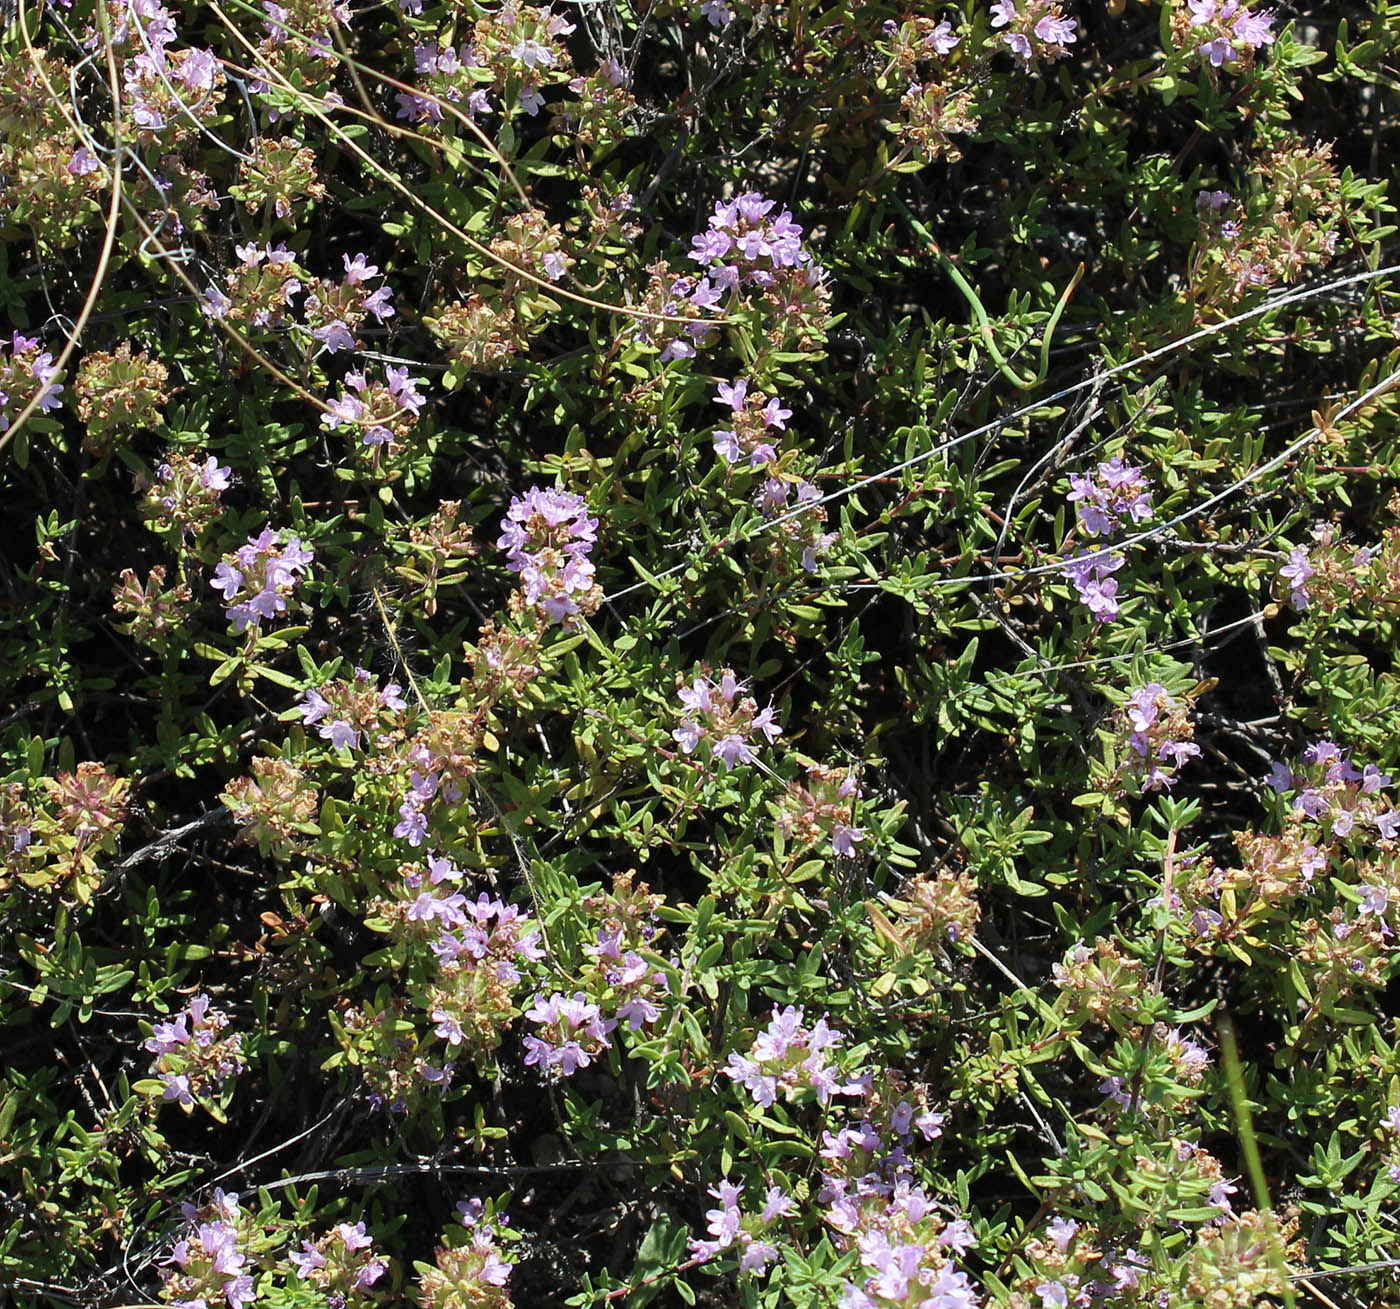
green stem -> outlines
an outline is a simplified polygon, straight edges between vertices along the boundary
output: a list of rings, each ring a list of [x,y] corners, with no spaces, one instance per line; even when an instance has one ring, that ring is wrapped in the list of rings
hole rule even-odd
[[[988,315],[976,291],[953,262],[943,251],[935,238],[898,197],[894,197],[917,236],[924,240],[969,305],[977,324],[982,341],[1001,374],[1020,390],[1028,390],[1044,382],[1048,374],[1051,343],[1062,314],[1085,272],[1085,266],[1082,262],[1052,309],[1040,341],[1039,368],[1035,375],[1024,378],[1017,374],[995,343]]]

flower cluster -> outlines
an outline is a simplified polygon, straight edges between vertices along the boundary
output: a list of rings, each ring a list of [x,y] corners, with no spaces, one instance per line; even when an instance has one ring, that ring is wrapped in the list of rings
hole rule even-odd
[[[367,1290],[388,1272],[387,1262],[372,1253],[373,1239],[366,1233],[364,1221],[353,1224],[339,1223],[315,1241],[303,1241],[301,1251],[289,1251],[288,1258],[296,1267],[299,1280],[310,1283],[329,1296],[328,1302],[347,1307],[359,1292]]]
[[[497,1243],[506,1220],[505,1215],[489,1215],[481,1200],[460,1201],[457,1206],[461,1227],[467,1231],[449,1234],[447,1243],[436,1251],[434,1265],[417,1264],[419,1279],[417,1301],[425,1309],[456,1309],[469,1305],[476,1309],[511,1309],[512,1302],[507,1287],[514,1266],[501,1256]]]
[[[1165,889],[1162,901],[1179,921],[1182,938],[1193,949],[1207,955],[1265,941],[1288,952],[1315,992],[1338,995],[1383,982],[1400,918],[1400,871],[1396,858],[1400,816],[1380,795],[1392,780],[1371,763],[1358,768],[1334,742],[1323,740],[1309,744],[1298,767],[1275,764],[1268,783],[1286,802],[1281,833],[1239,832],[1234,839],[1240,855],[1239,867],[1226,867],[1201,859],[1179,885]],[[1332,902],[1302,918],[1298,902]]]
[[[902,888],[898,899],[888,902],[895,915],[893,925],[903,945],[914,951],[924,951],[946,957],[948,946],[966,945],[975,937],[980,918],[980,904],[976,897],[976,882],[970,873],[943,869],[932,876],[920,872]]]
[[[282,243],[260,249],[250,243],[235,248],[241,263],[226,274],[223,288],[211,284],[202,294],[204,315],[216,320],[228,320],[245,327],[276,328],[285,324],[296,297],[302,293],[305,276],[296,264],[295,257]]]
[[[359,444],[371,447],[391,447],[405,438],[418,419],[425,398],[415,389],[420,379],[410,378],[408,368],[389,365],[384,368],[385,381],[370,381],[362,371],[352,370],[344,376],[344,388],[339,397],[329,402],[321,417],[321,424],[329,430],[339,429],[348,434],[359,437]]]
[[[553,125],[556,131],[565,131],[582,146],[604,148],[625,139],[638,104],[630,89],[630,78],[626,67],[614,57],[602,59],[594,74],[574,77],[568,84],[569,91],[576,99],[562,103],[556,111]]]
[[[459,377],[471,373],[491,374],[499,371],[511,358],[524,352],[528,344],[529,328],[521,319],[511,301],[473,291],[461,301],[451,303],[423,320],[433,338],[453,361],[453,368]]]
[[[37,778],[30,788],[17,781],[0,789],[0,835],[6,860],[26,885],[36,889],[51,887],[86,904],[102,881],[96,857],[114,853],[130,812],[130,781],[114,774],[96,761],[84,761],[75,768]]]
[[[536,207],[532,206],[505,218],[501,232],[491,240],[489,248],[493,256],[492,271],[502,277],[501,299],[513,304],[516,313],[530,326],[536,325],[557,307],[539,284],[561,282],[576,261],[568,250],[562,229]]]
[[[218,117],[225,77],[219,60],[209,48],[171,49],[177,33],[174,15],[156,0],[148,0],[123,12],[113,32],[114,43],[125,46],[131,56],[124,65],[122,106],[132,135],[145,145],[158,144],[166,152],[187,144]]]
[[[434,802],[440,800],[449,807],[460,804],[463,797],[462,783],[473,774],[475,765],[472,757],[484,731],[476,714],[465,724],[459,719],[446,720],[440,715],[430,715],[429,722],[417,735],[406,751],[408,786],[398,810],[400,820],[393,830],[395,838],[405,840],[415,849],[423,845],[429,834],[430,813]],[[448,724],[464,729],[460,740]]]
[[[113,589],[113,609],[128,620],[120,629],[141,642],[163,652],[168,646],[171,637],[183,628],[192,592],[188,584],[181,581],[166,587],[167,568],[163,565],[154,565],[149,570],[146,583],[142,584],[132,568],[123,569]]]
[[[1125,463],[1119,456],[1108,461],[1099,463],[1094,473],[1087,475],[1076,473],[1070,475],[1071,491],[1067,500],[1076,504],[1079,527],[1090,536],[1107,536],[1117,531],[1124,518],[1137,524],[1152,516],[1150,491],[1142,469]]]
[[[900,102],[902,114],[890,123],[890,129],[929,162],[945,159],[956,164],[962,157],[962,150],[952,139],[953,134],[962,135],[975,131],[978,119],[978,90],[985,73],[984,60],[952,57],[964,41],[951,20],[910,14],[900,23],[888,19],[881,30],[887,41],[879,47],[890,56],[889,68],[905,85]],[[999,42],[988,49],[1000,48]]]
[[[632,330],[648,344],[664,338],[660,362],[696,357],[697,347],[707,344],[714,327],[703,319],[756,296],[772,316],[773,348],[806,347],[825,331],[829,296],[825,273],[802,242],[803,229],[785,207],[774,214],[775,202],[755,192],[746,192],[730,201],[716,203],[705,230],[692,238],[689,258],[701,267],[699,277],[673,276],[664,264],[652,265],[651,285],[643,307],[669,316],[695,319],[677,331],[674,323],[641,322]]]
[[[164,1262],[162,1296],[176,1305],[192,1309],[240,1309],[258,1298],[250,1271],[243,1229],[245,1218],[238,1206],[238,1195],[216,1188],[211,1204],[198,1209],[188,1202],[181,1207],[189,1228],[175,1243]]]
[[[857,843],[865,841],[865,832],[854,825],[854,810],[861,793],[856,774],[814,763],[808,767],[805,782],[788,782],[786,804],[778,822],[784,833],[793,837],[803,846],[809,846],[828,836],[833,854],[844,857],[855,857]]]
[[[1073,585],[1081,601],[1086,605],[1096,622],[1110,621],[1119,615],[1118,582],[1112,575],[1126,563],[1123,555],[1100,549],[1091,551],[1080,551],[1062,563],[1061,572]]]
[[[823,1216],[840,1249],[860,1252],[841,1304],[856,1309],[893,1309],[908,1305],[933,1306],[937,1309],[976,1309],[980,1303],[968,1276],[955,1266],[955,1260],[976,1242],[965,1219],[947,1219],[916,1179],[913,1152],[919,1142],[932,1142],[942,1135],[945,1115],[929,1110],[923,1088],[907,1086],[897,1073],[885,1072],[853,1125],[822,1132],[822,1185],[817,1198],[826,1206]]]
[[[241,1057],[242,1037],[236,1033],[220,1036],[228,1024],[227,1014],[210,1007],[209,997],[201,992],[190,1000],[186,1009],[172,1021],[154,1023],[152,1036],[145,1041],[144,1048],[156,1056],[151,1069],[160,1085],[163,1098],[177,1101],[187,1111],[193,1107],[195,1100],[242,1072],[244,1067]]]
[[[177,546],[197,537],[222,513],[221,494],[231,486],[232,469],[212,454],[203,457],[172,449],[156,468],[154,481],[146,482],[143,507],[146,518],[154,530],[170,535]]]
[[[370,289],[369,282],[379,274],[378,266],[368,263],[364,254],[343,255],[344,274],[340,282],[313,276],[296,263],[296,257],[283,245],[259,247],[252,242],[234,248],[241,263],[226,274],[223,288],[212,285],[203,293],[203,312],[211,318],[269,331],[292,329],[309,356],[320,351],[330,354],[356,349],[361,343],[357,335],[370,316],[380,324],[395,316],[391,288],[384,282]],[[296,298],[302,296],[302,320],[292,318]]]
[[[356,335],[370,316],[381,326],[396,314],[392,301],[392,291],[385,280],[372,288],[368,284],[380,274],[379,266],[368,263],[364,253],[342,255],[343,277],[338,283],[326,278],[310,279],[303,304],[304,330],[329,354],[350,350],[360,344]],[[392,389],[397,391],[407,382],[406,370],[400,370],[399,386]]]
[[[777,449],[768,436],[768,429],[786,430],[786,418],[791,417],[792,411],[783,407],[776,397],[769,399],[761,392],[749,393],[747,380],[740,379],[732,384],[720,381],[716,394],[716,403],[728,406],[732,412],[733,428],[715,430],[714,447],[717,453],[730,464],[745,462],[753,469],[777,460]]]
[[[286,612],[288,599],[303,579],[315,555],[297,536],[290,536],[284,543],[280,535],[266,526],[263,531],[223,559],[216,569],[210,585],[222,592],[228,618],[236,631],[256,633],[264,619],[270,620]]]
[[[1274,763],[1268,783],[1281,796],[1292,795],[1291,808],[1297,816],[1322,823],[1332,837],[1348,837],[1357,826],[1374,827],[1382,839],[1393,840],[1400,831],[1400,813],[1374,799],[1383,788],[1391,785],[1391,778],[1371,763],[1359,769],[1349,760],[1348,753],[1332,741],[1320,740],[1306,746],[1300,769],[1291,769],[1281,763]]]
[[[78,147],[54,97],[45,93],[47,87],[62,86],[69,74],[69,66],[48,47],[39,45],[25,58],[0,61],[0,190],[0,212],[8,226],[32,229],[41,250],[58,251],[69,245],[97,212],[97,200],[107,183],[107,171],[85,146]]]
[[[648,283],[638,305],[649,317],[640,317],[624,331],[644,345],[660,348],[659,359],[661,363],[697,357],[698,349],[708,346],[717,328],[708,318],[721,312],[723,298],[708,279],[676,274],[665,261],[658,260],[647,267]]]
[[[728,772],[741,763],[753,763],[755,758],[751,744],[755,733],[760,733],[770,745],[783,733],[776,721],[771,703],[760,711],[753,697],[739,694],[744,688],[729,668],[722,670],[718,681],[713,680],[705,669],[689,683],[678,678],[678,697],[683,708],[682,720],[672,735],[686,754],[693,753],[702,741],[708,741],[711,758],[718,759]]]
[[[1193,742],[1194,727],[1187,705],[1170,695],[1161,683],[1151,682],[1130,693],[1120,713],[1120,731],[1133,753],[1142,792],[1171,787],[1175,783],[1177,770],[1190,759],[1201,755],[1200,747]]]
[[[795,566],[808,574],[818,571],[818,560],[839,538],[839,533],[823,530],[827,521],[827,510],[821,503],[822,494],[814,484],[804,481],[795,483],[775,477],[767,477],[756,495],[756,501],[766,523],[774,524],[762,537],[767,545],[773,571],[779,577],[792,576]]]
[[[437,611],[437,594],[441,587],[460,584],[465,579],[463,570],[468,560],[478,552],[479,547],[472,538],[471,523],[459,521],[461,501],[441,501],[437,510],[422,523],[413,523],[396,539],[391,537],[391,544],[405,561],[395,566],[394,573],[407,584],[414,602],[421,604],[426,615],[431,618]]]
[[[1099,937],[1092,948],[1080,941],[1068,950],[1063,961],[1052,966],[1053,980],[1061,990],[1060,1007],[1068,1020],[1077,1023],[1092,1022],[1098,1025],[1118,1029],[1132,1021],[1142,996],[1142,962],[1127,956],[1115,943]]]
[[[1248,8],[1237,0],[1184,0],[1184,6],[1179,1],[1171,16],[1171,29],[1178,48],[1194,50],[1211,69],[1226,67],[1233,72],[1243,72],[1252,67],[1258,52],[1275,42],[1272,12]]]
[[[1375,545],[1360,547],[1346,544],[1333,524],[1321,524],[1312,529],[1312,545],[1291,547],[1278,576],[1288,586],[1290,603],[1300,612],[1314,606],[1319,614],[1326,618],[1344,606],[1361,606],[1390,615],[1400,612],[1400,527],[1387,527]]]
[[[319,830],[314,821],[319,809],[319,793],[314,783],[291,762],[276,756],[259,756],[251,761],[252,776],[232,780],[220,798],[229,808],[240,825],[242,839],[257,844],[263,852],[286,857],[309,836],[314,836]]]
[[[455,48],[434,43],[414,45],[415,64],[420,92],[398,92],[398,119],[433,124],[443,121],[442,103],[465,104],[467,115],[485,114],[499,107],[508,117],[519,111],[534,117],[544,107],[544,91],[550,86],[569,81],[573,69],[568,49],[561,38],[575,31],[574,25],[548,7],[509,2],[476,22],[470,41]]]
[[[252,153],[240,162],[238,183],[230,188],[230,192],[252,215],[265,208],[282,220],[291,219],[294,213],[306,213],[314,203],[325,198],[326,188],[317,175],[314,151],[294,138],[258,137],[252,144]]]
[[[1203,191],[1197,198],[1198,235],[1187,273],[1193,299],[1223,313],[1248,296],[1280,284],[1290,284],[1333,260],[1340,238],[1356,220],[1356,201],[1343,185],[1329,143],[1314,145],[1285,138],[1258,159],[1246,184],[1248,194],[1241,199],[1222,189]]]
[[[459,889],[465,875],[445,857],[429,855],[423,864],[401,865],[402,889],[394,901],[376,901],[375,908],[396,935],[409,941],[426,942],[436,964],[427,983],[415,993],[415,1001],[434,1023],[434,1033],[454,1056],[460,1051],[480,1057],[499,1047],[503,1031],[519,1013],[514,996],[523,978],[522,969],[544,957],[540,930],[531,918],[512,905],[481,892],[474,901]],[[439,1071],[450,1075],[450,1064]]]
[[[1227,1209],[1218,1222],[1206,1224],[1199,1228],[1183,1262],[1187,1288],[1199,1304],[1238,1302],[1242,1287],[1247,1287],[1249,1296],[1287,1302],[1293,1280],[1305,1265],[1306,1245],[1300,1237],[1297,1210],[1286,1210],[1281,1214],[1270,1211],[1249,1210],[1237,1214]]]
[[[588,1001],[582,991],[570,997],[557,993],[546,998],[540,994],[524,1016],[537,1026],[537,1031],[521,1038],[526,1051],[524,1063],[539,1069],[542,1074],[566,1077],[587,1066],[604,1051],[612,1047],[608,1035],[617,1027],[617,1019],[604,1018],[598,1004]]]
[[[911,1084],[893,1069],[867,1079],[862,1103],[848,1107],[847,1125],[823,1128],[820,1153],[823,1161],[822,1201],[832,1206],[827,1218],[841,1228],[855,1227],[861,1198],[878,1194],[888,1197],[901,1180],[909,1180],[914,1160],[912,1152],[920,1143],[930,1143],[942,1137],[947,1115],[929,1108],[927,1086]]]
[[[1124,463],[1120,456],[1099,464],[1092,475],[1072,474],[1069,502],[1076,505],[1078,526],[1089,536],[1110,537],[1119,531],[1125,521],[1136,524],[1150,517],[1152,512],[1149,484],[1141,469]],[[1125,563],[1122,556],[1103,549],[1076,552],[1062,564],[1062,573],[1074,586],[1080,598],[1098,623],[1118,617],[1118,582],[1111,576]]]
[[[1064,17],[1062,7],[1058,0],[995,0],[991,7],[991,27],[1001,32],[1000,41],[1026,70],[1042,59],[1053,61],[1064,58],[1069,54],[1068,46],[1077,41],[1076,20]]]
[[[1140,1253],[1128,1247],[1120,1254],[1105,1250],[1096,1228],[1058,1215],[1048,1223],[1042,1234],[1025,1243],[1025,1270],[1018,1279],[1016,1302],[1048,1309],[1067,1309],[1071,1306],[1116,1302],[1129,1303],[1128,1297],[1139,1285],[1142,1270],[1149,1267]],[[1152,1303],[1133,1297],[1131,1303]]]
[[[11,422],[38,395],[38,412],[47,413],[60,407],[59,397],[64,388],[53,380],[58,374],[51,352],[41,350],[38,339],[24,336],[18,332],[13,332],[8,351],[0,345],[0,433],[7,432]]]
[[[963,158],[963,150],[952,139],[954,135],[968,135],[977,129],[980,113],[972,86],[951,86],[941,81],[912,82],[901,96],[900,105],[904,115],[892,124],[892,129],[918,150],[921,157],[931,163],[942,159],[955,164]]]
[[[740,1272],[760,1271],[779,1257],[778,1248],[765,1237],[780,1219],[797,1213],[796,1201],[777,1186],[768,1186],[762,1210],[757,1213],[746,1214],[739,1208],[739,1198],[744,1186],[725,1179],[716,1187],[709,1188],[709,1194],[719,1202],[719,1206],[706,1212],[707,1228],[712,1240],[691,1240],[690,1253],[698,1262],[706,1262],[733,1246],[740,1251],[738,1266]]]
[[[690,293],[692,302],[708,307],[716,305],[721,294],[738,292],[741,287],[767,288],[776,286],[784,273],[810,285],[817,285],[825,275],[802,241],[803,230],[786,207],[773,214],[776,203],[756,192],[745,192],[729,202],[716,202],[705,231],[692,238],[690,259],[702,268],[703,277]]]
[[[333,1058],[338,1063],[348,1063],[357,1069],[362,1082],[365,1103],[373,1110],[406,1117],[426,1101],[439,1098],[451,1088],[456,1070],[455,1062],[425,1058],[419,1024],[407,1016],[409,1002],[381,987],[372,999],[355,1006],[346,1001],[330,1018],[342,1054]]]
[[[596,998],[602,1010],[615,1019],[618,1025],[634,1032],[656,1021],[661,1016],[657,1002],[670,992],[667,975],[647,962],[638,951],[655,948],[660,932],[655,920],[661,897],[650,894],[646,883],[634,887],[632,872],[617,874],[611,892],[589,895],[582,906],[589,922],[598,924],[594,943],[582,947],[586,960],[579,972],[587,994]]]
[[[355,668],[352,682],[335,680],[305,692],[298,707],[304,726],[316,726],[318,735],[338,750],[361,749],[367,742],[373,742],[385,728],[396,726],[399,717],[408,707],[399,684],[391,681],[381,690],[368,670]]]
[[[821,1017],[809,1028],[803,1025],[804,1007],[791,1005],[781,1010],[775,1006],[769,1026],[757,1035],[747,1056],[731,1051],[724,1073],[748,1090],[754,1101],[765,1108],[772,1106],[780,1094],[789,1103],[813,1094],[820,1105],[828,1105],[833,1095],[859,1095],[867,1088],[864,1080],[846,1081],[828,1056],[845,1038]]]
[[[272,0],[262,0],[264,36],[258,46],[259,66],[267,65],[278,78],[313,94],[323,91],[331,81],[340,64],[334,41],[337,30],[350,24],[351,7],[342,0],[290,0],[284,5]],[[258,96],[267,98],[269,115],[275,121],[288,113],[285,98],[274,98],[269,82],[256,78],[249,81],[249,90]]]
[[[522,497],[513,497],[503,522],[497,546],[507,551],[507,568],[520,575],[523,604],[541,609],[552,622],[565,622],[575,615],[594,613],[602,597],[589,555],[597,540],[597,518],[590,517],[583,497],[567,492],[534,486]]]
[[[397,93],[398,107],[396,117],[410,122],[439,123],[443,120],[443,102],[454,105],[465,104],[469,116],[489,112],[490,104],[486,88],[473,82],[470,70],[476,65],[476,57],[469,42],[456,47],[434,43],[416,43],[413,48],[417,91]]]
[[[88,428],[83,447],[98,456],[109,451],[111,435],[157,426],[161,420],[160,410],[168,398],[168,369],[143,351],[133,352],[131,342],[122,342],[113,352],[93,351],[83,358],[74,383],[78,417]]]

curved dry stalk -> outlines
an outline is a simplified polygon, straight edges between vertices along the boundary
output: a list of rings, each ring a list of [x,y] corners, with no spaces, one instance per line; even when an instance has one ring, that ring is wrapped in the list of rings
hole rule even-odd
[[[113,215],[108,227],[108,239],[104,246],[104,254],[109,257],[115,238],[115,210],[119,202],[143,232],[143,246],[149,245],[196,300],[200,298],[200,289],[184,271],[180,261],[159,239],[159,229],[153,228],[118,184],[114,189]],[[215,323],[238,348],[276,380],[324,413],[332,412],[325,400],[309,391],[268,358],[241,333],[224,320],[216,319]],[[32,64],[76,138],[91,149],[101,147],[82,121],[71,114],[65,101],[57,95],[29,38],[21,7],[19,13],[22,36]],[[96,276],[67,345],[56,362],[60,369],[76,347],[77,337],[92,312],[103,276]],[[121,142],[119,118],[114,121],[115,148],[113,152],[114,178],[119,181],[121,161],[127,149]],[[37,395],[0,439],[1,451],[39,402]],[[106,49],[113,102],[119,112],[115,59],[111,44],[107,40]],[[106,33],[106,8],[98,5]],[[106,258],[99,261],[99,274],[105,275]]]
[[[109,39],[104,41],[113,113],[112,125],[115,145],[111,169],[111,194],[103,240],[94,274],[80,311],[55,362],[55,372],[62,371],[76,349],[81,333],[95,309],[115,244],[118,211],[125,198],[122,183],[122,157],[124,150],[121,139],[120,88],[114,53]],[[54,88],[31,41],[26,20],[24,0],[19,0],[16,7],[16,17],[27,56],[51,97],[62,107],[63,101]],[[0,451],[4,450],[23,428],[46,394],[47,385],[35,394],[0,437]],[[97,9],[105,38],[109,36],[110,17],[104,4],[98,4]]]
[[[436,210],[414,192],[396,175],[366,152],[321,110],[302,95],[302,102],[306,109],[326,127],[343,147],[358,158],[380,178],[438,225],[442,231],[453,236],[486,260],[536,286],[546,293],[604,312],[647,321],[692,324],[693,319],[600,301],[569,290],[503,258]],[[233,36],[248,50],[268,78],[276,81],[280,88],[294,95],[300,94],[231,21],[216,0],[209,0],[209,6]],[[709,326],[720,326],[727,320],[723,316],[703,321]]]
[[[756,538],[771,529],[934,458],[980,436],[992,434],[1011,423],[1103,383],[1112,378],[1186,348],[1230,328],[1246,323],[1284,306],[1297,303],[1343,287],[1372,282],[1400,272],[1400,263],[1328,281],[1260,304],[1229,319],[1202,328],[1019,408],[897,463],[760,523],[755,529],[722,539],[715,548],[720,549]],[[1321,433],[1314,427],[1305,437],[1237,483],[1179,517],[1089,555],[1085,559],[1098,558],[1149,539],[1206,510],[1285,461]],[[937,581],[931,587],[1013,579],[1060,571],[1059,563]],[[612,602],[660,580],[674,576],[693,565],[689,560],[603,597],[604,602]],[[1400,382],[1400,371],[1395,372],[1332,417],[1342,419]]]
[[[500,168],[524,205],[530,205],[529,197],[516,176],[509,161],[480,126],[454,104],[397,79],[355,59],[337,45],[334,55],[356,79],[366,74],[383,84],[402,92],[415,95],[439,108],[470,131]],[[369,111],[366,104],[366,111],[351,111],[384,129],[442,149],[441,144],[409,129],[400,127]],[[310,35],[266,13],[261,13],[244,0],[230,0],[233,4],[266,24],[308,41]],[[221,13],[220,18],[227,25],[228,19]]]

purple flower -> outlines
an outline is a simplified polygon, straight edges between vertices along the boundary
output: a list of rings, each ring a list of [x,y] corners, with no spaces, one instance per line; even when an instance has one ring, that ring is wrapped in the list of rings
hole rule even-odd
[[[174,78],[180,81],[189,89],[203,91],[212,90],[219,67],[219,61],[211,50],[199,48],[191,48],[175,73]]]
[[[396,368],[390,365],[386,370],[386,384],[390,393],[402,408],[410,412],[416,417],[420,412],[425,398],[415,389],[419,379],[409,377],[407,366]]]
[[[1389,908],[1389,894],[1383,886],[1367,885],[1362,889],[1358,912],[1363,915],[1383,916]]]
[[[211,455],[206,458],[204,465],[199,471],[199,482],[206,489],[219,492],[228,488],[230,484],[231,468],[220,464],[215,456]]]
[[[399,808],[400,821],[393,830],[393,835],[399,839],[407,840],[410,846],[417,848],[423,844],[427,836],[428,829],[427,818],[422,808],[422,802],[414,796],[408,796]]]
[[[380,271],[378,267],[367,262],[366,256],[362,253],[358,253],[352,258],[348,255],[342,255],[345,272],[345,281],[352,285],[359,284],[377,275]]]
[[[786,430],[786,419],[792,416],[792,411],[782,407],[779,400],[775,397],[768,401],[763,411],[763,420],[766,426],[776,427],[781,430]]]
[[[1311,597],[1306,587],[1306,581],[1314,575],[1315,571],[1310,565],[1307,551],[1301,547],[1293,547],[1290,551],[1288,563],[1280,569],[1280,576],[1290,584],[1290,599],[1296,609],[1303,610],[1307,608]]]
[[[99,170],[102,166],[85,145],[77,149],[66,167],[67,171],[74,176],[83,176]]]
[[[861,829],[839,824],[832,830],[832,844],[834,852],[838,855],[849,858],[856,855],[855,843],[865,840],[865,836]]]
[[[954,34],[950,22],[945,20],[938,23],[925,41],[939,56],[945,56],[950,53],[960,44],[961,38]]]
[[[697,677],[691,685],[682,685],[677,693],[685,712],[679,725],[671,734],[686,754],[693,753],[701,740],[711,741],[711,756],[720,760],[728,771],[740,763],[749,764],[756,758],[750,745],[754,734],[759,732],[770,745],[782,734],[771,705],[760,711],[752,697],[739,694],[743,688],[731,670],[724,669],[718,683],[707,677]]]
[[[542,1071],[568,1077],[580,1068],[587,1067],[598,1054],[611,1047],[608,1035],[617,1025],[616,1019],[603,1019],[599,1007],[587,1000],[581,991],[571,998],[557,993],[546,999],[538,995],[525,1017],[540,1028],[539,1032],[522,1038],[526,1051],[525,1064],[537,1066]]]
[[[1012,54],[1024,63],[1029,64],[1032,57],[1033,49],[1029,40],[1024,34],[1017,32],[1003,34],[1002,39]]]
[[[312,336],[323,343],[328,353],[336,353],[342,350],[353,350],[355,346],[355,339],[344,322],[338,318],[329,323],[312,331]]]
[[[167,1074],[161,1074],[160,1079],[164,1085],[163,1098],[176,1100],[183,1105],[192,1106],[194,1102],[192,1096],[189,1076],[182,1074]]]
[[[1150,490],[1140,468],[1125,464],[1120,457],[1099,464],[1093,476],[1070,474],[1071,490],[1067,500],[1076,504],[1080,527],[1091,536],[1108,535],[1117,530],[1124,517],[1137,524],[1152,515]]]
[[[1315,788],[1309,787],[1301,791],[1294,800],[1293,807],[1310,817],[1316,819],[1320,818],[1330,810],[1331,806],[1328,800]]]
[[[453,1015],[441,1009],[433,1009],[430,1015],[437,1025],[434,1030],[436,1035],[454,1046],[463,1043],[464,1035],[459,1019]]]
[[[1070,44],[1076,41],[1076,20],[1047,15],[1035,24],[1034,31],[1036,36],[1045,43]]]
[[[579,496],[559,490],[548,490],[534,486],[522,497],[514,497],[503,521],[498,546],[507,551],[507,568],[519,574],[526,603],[541,607],[555,623],[583,611],[580,600],[594,601],[598,594],[594,568],[587,556],[596,542],[597,519],[589,517],[585,501]]]
[[[363,307],[365,311],[371,314],[381,323],[395,315],[396,311],[390,302],[392,291],[387,285],[382,285],[363,300]]]
[[[1220,1209],[1223,1215],[1230,1215],[1233,1211],[1229,1196],[1237,1192],[1238,1188],[1234,1185],[1232,1180],[1219,1179],[1210,1186],[1209,1197],[1209,1203]]]
[[[1123,555],[1098,552],[1092,555],[1081,552],[1062,564],[1062,572],[1073,583],[1080,598],[1087,606],[1097,622],[1105,622],[1117,617],[1119,610],[1117,602],[1117,582],[1109,575],[1123,566]]]
[[[1199,53],[1206,58],[1212,67],[1221,68],[1225,63],[1234,61],[1238,56],[1233,43],[1229,38],[1220,37],[1203,44],[1199,49]]]
[[[1265,12],[1253,13],[1248,10],[1241,10],[1235,18],[1232,29],[1236,38],[1254,50],[1274,43],[1275,35],[1272,30],[1273,15]]]
[[[747,396],[748,385],[746,379],[738,379],[732,384],[722,381],[718,384],[716,394],[716,402],[727,406],[736,413],[740,412],[744,409]]]
[[[299,1277],[304,1278],[314,1270],[325,1268],[328,1264],[325,1256],[309,1241],[302,1241],[302,1252],[288,1251],[288,1258],[296,1266]]]

